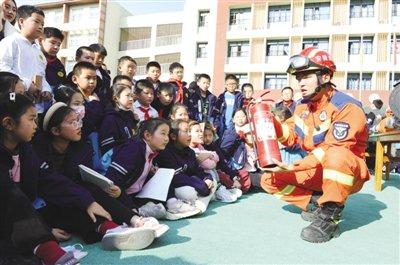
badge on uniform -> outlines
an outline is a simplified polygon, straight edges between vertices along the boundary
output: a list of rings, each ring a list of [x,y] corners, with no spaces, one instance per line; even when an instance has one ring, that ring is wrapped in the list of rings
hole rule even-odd
[[[303,111],[300,115],[301,120],[302,119],[306,119],[308,117],[309,113],[309,111],[305,110],[307,111]]]
[[[58,71],[57,74],[59,77],[64,77],[64,73],[62,71]]]
[[[327,117],[327,114],[325,110],[324,110],[319,114],[319,118],[321,122],[322,122],[326,121]]]
[[[347,137],[349,129],[350,129],[350,125],[348,123],[342,122],[335,122],[333,125],[333,135],[335,139],[340,141],[341,140],[345,139]]]

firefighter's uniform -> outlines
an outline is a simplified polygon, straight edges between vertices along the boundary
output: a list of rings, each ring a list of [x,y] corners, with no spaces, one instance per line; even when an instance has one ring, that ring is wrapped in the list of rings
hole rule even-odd
[[[295,205],[305,210],[310,200],[313,191],[322,191],[323,195],[318,200],[319,205],[329,202],[335,202],[339,205],[343,205],[349,195],[359,191],[370,176],[364,159],[364,155],[368,136],[365,115],[361,107],[361,103],[347,95],[333,88],[328,88],[320,100],[312,102],[301,102],[297,106],[293,117],[283,124],[274,121],[278,139],[284,145],[289,146],[300,144],[303,149],[309,152],[307,156],[294,164],[294,171],[289,172],[267,173],[262,176],[261,185],[263,189],[277,197]]]

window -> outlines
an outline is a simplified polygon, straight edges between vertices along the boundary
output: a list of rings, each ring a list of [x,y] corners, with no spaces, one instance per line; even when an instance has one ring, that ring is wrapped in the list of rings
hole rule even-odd
[[[350,90],[357,90],[359,86],[360,77],[359,73],[348,73],[347,80],[347,89]]]
[[[68,48],[75,47],[84,46],[88,44],[89,43],[97,43],[97,32],[90,32],[86,34],[69,33],[68,40]]]
[[[286,86],[287,86],[287,74],[266,74],[265,77],[265,84],[264,89],[281,89]]]
[[[350,18],[361,18],[374,17],[374,0],[352,0],[350,3]]]
[[[360,52],[361,46],[363,47],[363,53],[366,54],[372,54],[373,52],[373,37],[371,36],[366,36],[368,37],[363,37],[362,41],[362,45],[361,44],[361,37],[353,37],[349,38],[349,51],[348,51],[350,55],[360,54]]]
[[[249,42],[245,41],[241,41],[243,42],[229,42],[228,45],[228,57],[248,57],[249,55]]]
[[[197,50],[196,54],[197,58],[207,58],[207,49],[208,43],[197,43]]]
[[[268,10],[268,22],[271,23],[287,22],[290,21],[291,14],[290,9],[290,5],[286,5],[288,6],[270,6]]]
[[[395,16],[400,17],[400,0],[392,0],[392,16]]]
[[[241,89],[241,85],[248,82],[248,78],[247,74],[243,73],[233,73],[237,78],[239,81],[237,89],[239,90]]]
[[[394,43],[394,37],[392,33],[391,36],[391,40],[390,49],[390,53],[393,54],[393,51],[396,50],[396,54],[400,54],[400,33],[396,33],[395,36],[396,34],[396,43]]]
[[[208,22],[210,11],[200,11],[199,14],[199,22],[198,27],[206,27],[208,26]]]
[[[322,3],[305,4],[304,13],[304,19],[305,21],[316,20],[328,20],[330,17],[330,4],[329,2],[323,3]]]
[[[287,40],[273,40],[271,41],[267,41],[267,56],[288,56],[289,54],[289,41]]]
[[[389,90],[392,90],[393,86],[394,85],[398,84],[400,81],[400,73],[395,73],[394,75],[394,79],[392,79],[393,73],[390,73],[389,78]]]
[[[48,26],[57,26],[59,27],[64,21],[63,14],[63,10],[61,9],[50,9],[45,12],[45,25]]]
[[[69,22],[76,23],[89,22],[97,21],[99,18],[99,10],[97,5],[87,5],[83,6],[74,6],[70,8]]]
[[[250,22],[251,12],[251,8],[242,8],[240,9],[232,9],[230,10],[229,25],[242,25],[247,24]]]
[[[348,73],[347,82],[347,86],[348,90],[359,90],[357,89],[364,90],[371,90],[372,88],[372,73],[362,73],[360,79],[360,74],[358,73]]]
[[[328,51],[329,47],[329,39],[327,38],[319,38],[317,39],[304,39],[303,42],[303,49],[313,46],[315,46],[322,50]]]

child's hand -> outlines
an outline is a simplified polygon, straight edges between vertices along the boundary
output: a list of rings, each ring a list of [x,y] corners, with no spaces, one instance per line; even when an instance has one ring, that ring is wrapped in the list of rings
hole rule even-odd
[[[93,202],[86,210],[88,214],[94,223],[96,223],[97,220],[95,216],[97,215],[98,216],[103,217],[110,221],[112,221],[112,218],[110,214],[100,205],[96,202]]]
[[[116,198],[120,197],[121,193],[121,191],[119,187],[115,185],[111,187],[107,190],[107,192],[111,197]]]
[[[234,188],[241,189],[241,185],[239,181],[237,180],[239,179],[234,179],[233,182],[232,188]]]
[[[53,228],[51,232],[58,242],[61,242],[66,241],[70,239],[71,235],[69,234],[65,231],[61,229],[57,228]]]
[[[210,179],[206,179],[205,182],[208,188],[208,189],[212,189],[214,184],[215,183],[211,180]]]
[[[197,158],[196,158],[199,163],[201,163],[206,160],[209,159],[213,158],[213,157],[212,153],[205,152],[201,152],[197,154]]]
[[[42,92],[41,93],[41,99],[44,101],[48,101],[52,100],[52,94],[50,92],[46,91]]]
[[[33,96],[35,97],[39,97],[41,91],[42,90],[38,87],[32,82],[27,92]]]
[[[157,166],[152,166],[149,173],[151,174],[149,175],[153,175],[157,172],[158,168]]]

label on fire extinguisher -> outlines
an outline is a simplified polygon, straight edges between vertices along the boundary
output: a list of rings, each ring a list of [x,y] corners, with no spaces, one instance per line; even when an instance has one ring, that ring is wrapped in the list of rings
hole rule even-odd
[[[260,141],[274,140],[276,139],[276,135],[273,123],[270,121],[264,118],[258,118],[256,124],[255,124],[257,135],[257,140]]]

